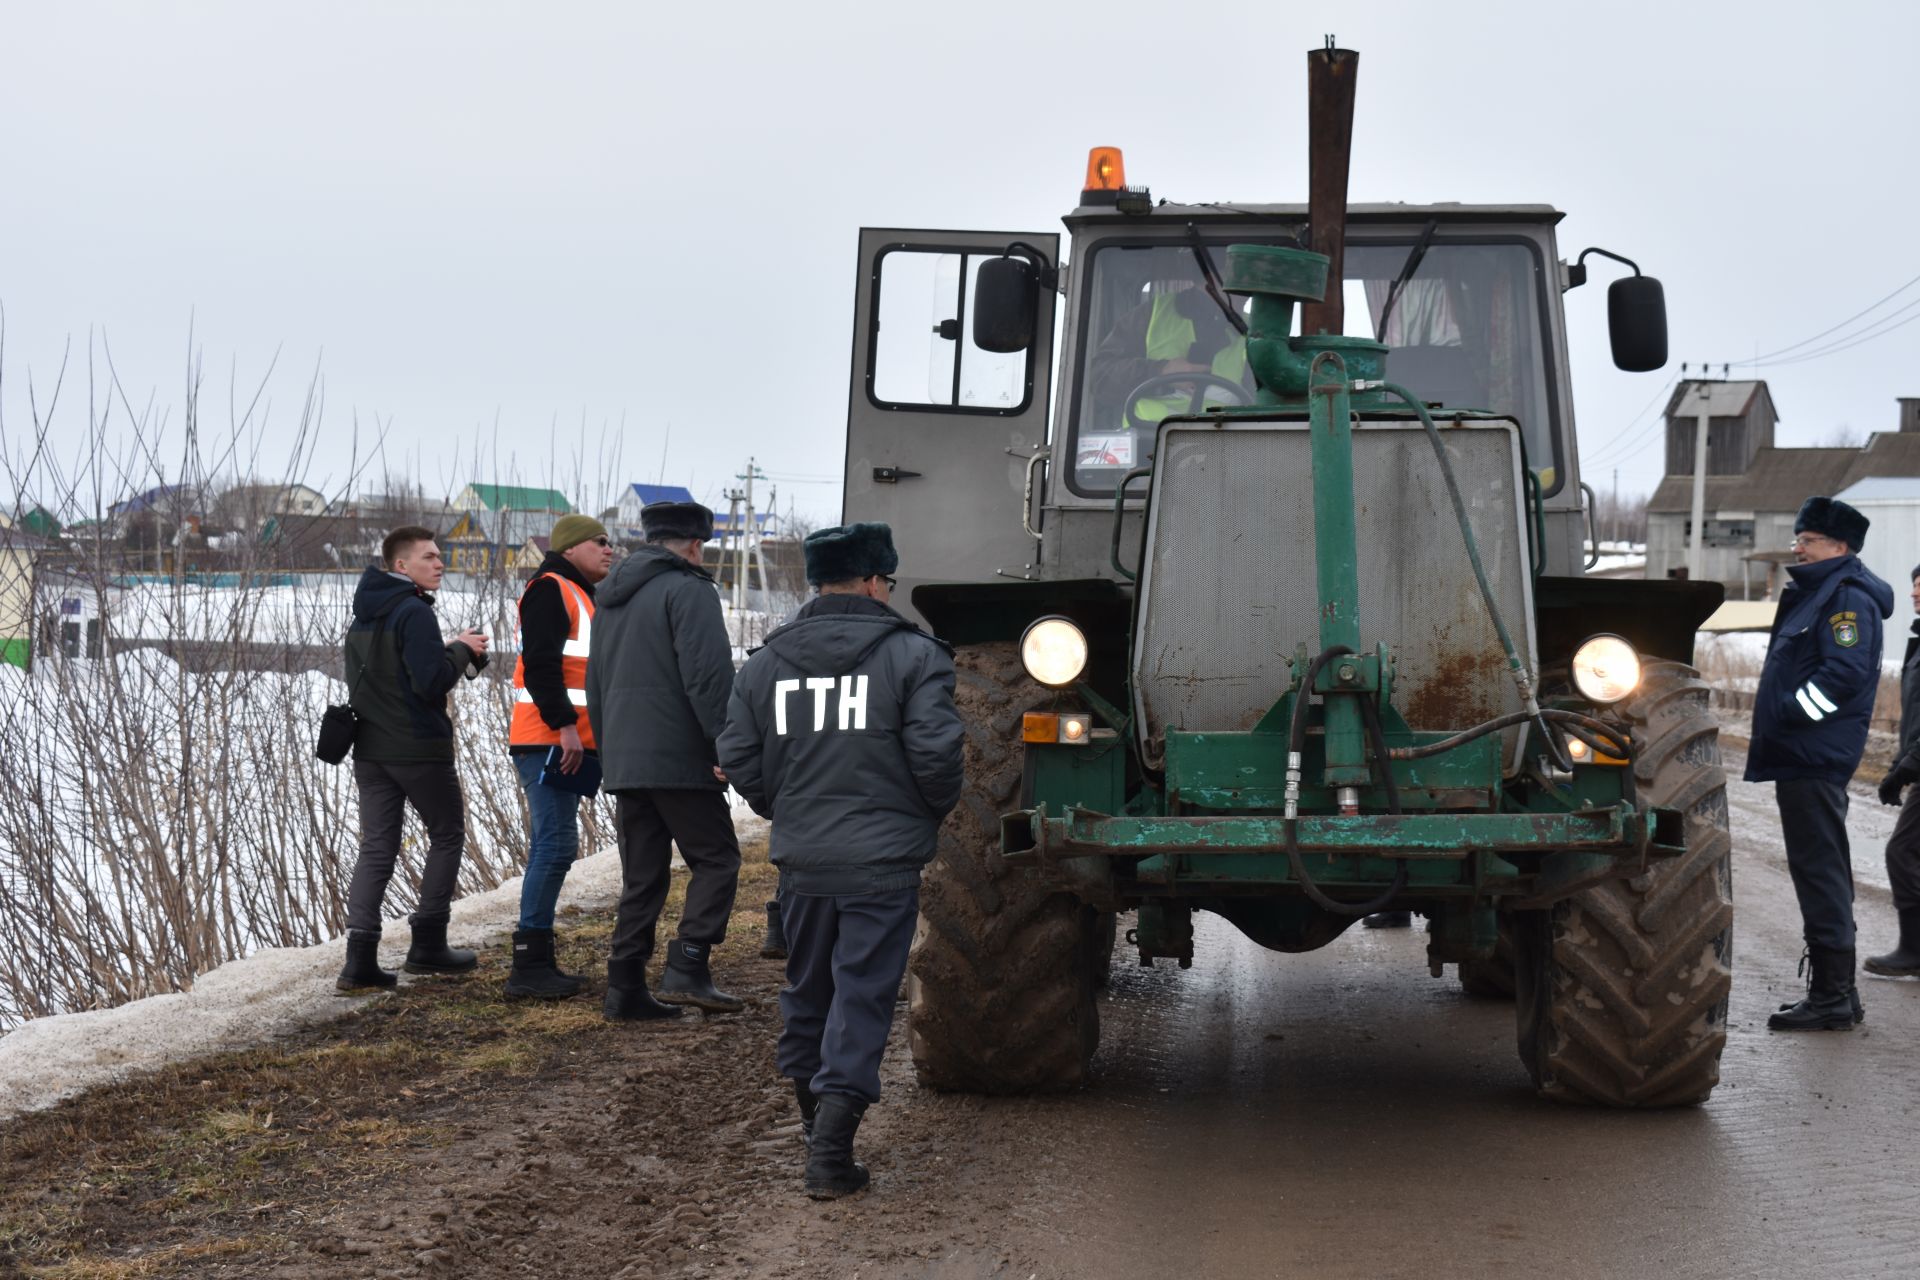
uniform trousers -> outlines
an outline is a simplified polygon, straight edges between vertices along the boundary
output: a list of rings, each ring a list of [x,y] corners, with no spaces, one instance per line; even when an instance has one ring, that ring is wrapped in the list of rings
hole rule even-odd
[[[355,758],[353,768],[359,795],[361,843],[349,885],[347,920],[349,929],[381,933],[384,895],[400,855],[405,807],[411,805],[425,825],[429,841],[414,921],[447,920],[464,849],[465,817],[463,793],[453,761],[383,763]]]
[[[1885,857],[1894,905],[1897,911],[1920,909],[1920,788],[1909,787],[1904,790],[1904,802],[1886,846]]]
[[[1849,952],[1855,948],[1854,889],[1846,824],[1848,795],[1845,784],[1815,779],[1789,779],[1776,782],[1776,794],[1790,874],[1802,914],[1804,939],[1808,945]]]
[[[784,1077],[810,1082],[812,1093],[851,1095],[873,1104],[879,1097],[881,1064],[917,921],[918,886],[885,892],[827,896],[800,894],[783,888],[778,898],[788,945],[785,986],[778,997],[785,1025],[777,1049],[777,1068]]]
[[[610,961],[649,960],[655,947],[655,926],[668,894],[672,853],[676,843],[691,873],[678,930],[679,939],[712,947],[723,941],[736,893],[741,856],[724,790],[715,789],[640,789],[617,791],[618,844],[622,868],[622,888],[610,950]]]

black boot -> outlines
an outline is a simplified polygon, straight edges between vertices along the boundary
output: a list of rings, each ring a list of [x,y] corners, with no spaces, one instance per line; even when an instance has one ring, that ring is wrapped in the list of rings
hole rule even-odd
[[[336,982],[337,990],[344,993],[391,989],[397,985],[397,973],[381,969],[378,962],[378,949],[381,933],[349,929],[346,940],[346,963]]]
[[[709,1012],[741,1012],[745,1003],[737,997],[713,987],[708,964],[708,945],[676,938],[668,943],[666,965],[659,984],[659,998],[668,1003],[694,1006]]]
[[[1768,1020],[1768,1029],[1781,1031],[1850,1030],[1856,1024],[1854,978],[1855,951],[1810,947],[1808,953],[1810,973],[1808,992],[1804,999],[1771,1015]]]
[[[448,919],[445,915],[434,918],[411,917],[412,939],[405,962],[406,972],[418,974],[443,974],[471,971],[477,966],[476,953],[470,950],[450,948],[447,944]]]
[[[630,960],[608,960],[608,987],[603,1006],[603,1016],[610,1021],[639,1021],[680,1017],[684,1013],[681,1009],[654,999],[647,989],[644,957]]]
[[[1363,918],[1362,924],[1369,929],[1395,928],[1411,928],[1412,918],[1412,911],[1389,911],[1371,914]]]
[[[554,932],[550,929],[516,929],[513,936],[512,966],[504,988],[506,996],[542,999],[565,999],[578,993],[583,985],[580,979],[560,972],[554,962]]]
[[[870,1179],[867,1169],[852,1158],[853,1141],[866,1107],[866,1102],[848,1095],[826,1094],[818,1097],[805,1175],[807,1195],[815,1199],[831,1199],[857,1192],[868,1186]]]
[[[813,1131],[817,1112],[818,1100],[811,1090],[808,1081],[796,1078],[792,1081],[796,1098],[803,1122],[803,1144],[811,1149]]]
[[[1891,952],[1868,958],[1863,964],[1868,972],[1886,977],[1920,977],[1920,908],[1906,908],[1898,911],[1899,927],[1899,942]]]
[[[786,958],[788,954],[788,945],[784,932],[779,904],[777,900],[769,900],[765,905],[767,920],[766,933],[760,951],[761,958]]]

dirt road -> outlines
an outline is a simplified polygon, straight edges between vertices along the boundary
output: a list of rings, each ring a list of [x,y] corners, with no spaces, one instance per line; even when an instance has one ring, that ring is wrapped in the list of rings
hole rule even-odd
[[[411,1276],[929,1278],[1398,1277],[1886,1277],[1920,1275],[1915,1051],[1920,1051],[1920,982],[1863,981],[1868,1023],[1853,1034],[1769,1035],[1765,1013],[1797,992],[1798,925],[1768,789],[1735,783],[1736,982],[1722,1087],[1704,1108],[1651,1115],[1570,1110],[1535,1101],[1513,1047],[1512,1006],[1465,998],[1453,978],[1429,979],[1418,932],[1354,930],[1321,952],[1289,958],[1260,950],[1203,916],[1194,968],[1139,969],[1121,955],[1106,999],[1097,1085],[1074,1096],[993,1101],[917,1090],[899,1033],[886,1063],[886,1096],[860,1134],[875,1182],[869,1194],[822,1206],[799,1194],[800,1143],[790,1093],[771,1071],[780,965],[753,955],[769,869],[758,863],[716,973],[754,1002],[743,1016],[637,1028],[602,1024],[596,997],[543,1008],[501,1002],[497,951],[469,979],[421,982],[349,1020],[269,1050],[184,1067],[0,1127],[0,1275],[235,1276],[312,1280]],[[1862,792],[1855,803],[1856,861],[1873,868],[1890,814]],[[568,963],[592,973],[611,922],[587,916],[567,922]],[[1890,940],[1893,913],[1885,890],[1862,875],[1863,948]]]
[[[760,1260],[773,1265],[789,1233],[812,1262],[793,1274],[833,1274],[832,1251],[859,1252],[872,1233],[923,1232],[934,1256],[869,1275],[1218,1276],[1890,1277],[1920,1275],[1920,1144],[1920,983],[1866,980],[1867,1024],[1854,1034],[1769,1035],[1764,1016],[1797,992],[1798,923],[1768,787],[1735,783],[1730,794],[1736,832],[1736,981],[1722,1085],[1705,1108],[1632,1115],[1564,1109],[1534,1101],[1514,1050],[1511,1006],[1465,998],[1452,980],[1427,979],[1419,934],[1356,930],[1306,957],[1269,954],[1205,916],[1193,970],[1117,966],[1103,1021],[1100,1085],[1087,1095],[1048,1102],[978,1103],[916,1094],[900,1069],[871,1130],[897,1142],[876,1161],[877,1191],[824,1226],[818,1211],[792,1199],[758,1208]],[[1892,811],[1855,796],[1863,947],[1889,941],[1893,916],[1877,861]]]

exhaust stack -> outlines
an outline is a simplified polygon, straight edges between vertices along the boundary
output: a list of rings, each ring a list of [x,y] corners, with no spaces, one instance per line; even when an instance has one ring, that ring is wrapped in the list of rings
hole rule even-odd
[[[1342,334],[1344,323],[1343,256],[1358,52],[1334,47],[1331,35],[1325,48],[1309,51],[1309,248],[1328,259],[1328,284],[1324,300],[1303,305],[1300,329],[1301,335]]]

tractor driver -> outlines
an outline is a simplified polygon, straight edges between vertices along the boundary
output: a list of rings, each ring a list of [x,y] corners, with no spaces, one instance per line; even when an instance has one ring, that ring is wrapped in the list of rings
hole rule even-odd
[[[1092,409],[1082,460],[1087,465],[1142,466],[1152,447],[1154,429],[1163,418],[1188,412],[1198,394],[1202,406],[1252,402],[1245,339],[1193,273],[1191,252],[1180,252],[1185,269],[1171,278],[1156,278],[1147,283],[1138,302],[1122,313],[1092,354],[1088,387]]]

